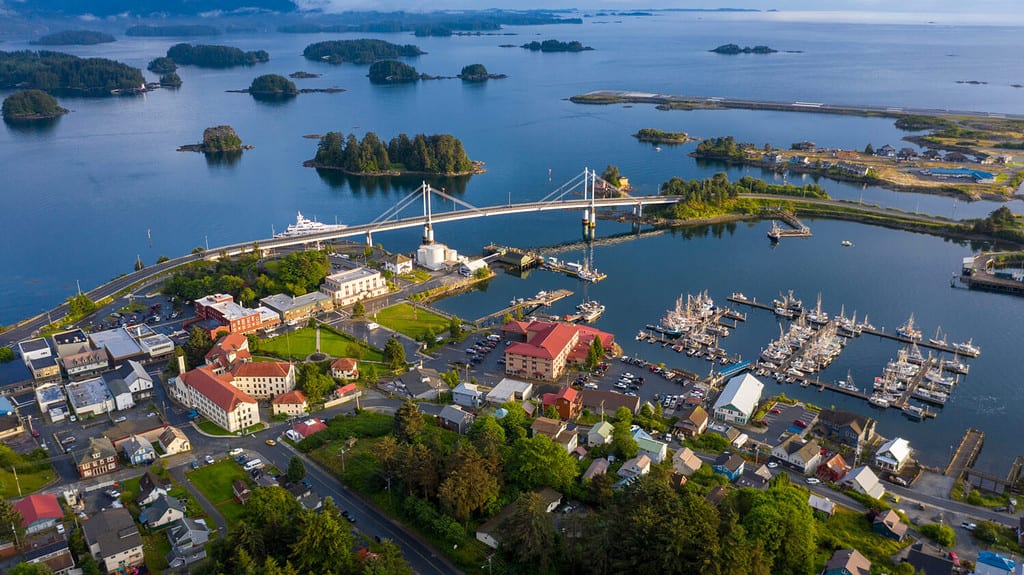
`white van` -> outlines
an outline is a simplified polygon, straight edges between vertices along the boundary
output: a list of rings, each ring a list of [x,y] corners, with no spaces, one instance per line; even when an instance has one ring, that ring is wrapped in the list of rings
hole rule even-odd
[[[263,462],[259,458],[253,459],[245,463],[244,468],[245,471],[251,471],[258,468],[263,468],[264,466]]]

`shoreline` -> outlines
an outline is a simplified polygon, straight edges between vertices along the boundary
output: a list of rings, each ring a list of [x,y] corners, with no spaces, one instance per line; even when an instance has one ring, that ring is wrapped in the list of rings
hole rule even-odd
[[[403,170],[391,170],[383,172],[353,172],[341,167],[329,166],[317,163],[315,160],[307,160],[302,163],[303,167],[336,171],[352,176],[367,177],[395,177],[417,175],[437,177],[462,177],[482,174],[487,172],[483,167],[484,163],[481,161],[473,161],[474,169],[470,171],[441,173]],[[314,139],[309,136],[302,136],[310,139]]]

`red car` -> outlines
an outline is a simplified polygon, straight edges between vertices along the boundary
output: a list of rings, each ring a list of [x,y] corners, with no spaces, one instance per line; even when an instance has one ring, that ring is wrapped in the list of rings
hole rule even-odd
[[[949,558],[953,563],[956,566],[960,566],[960,563],[957,555],[955,551],[950,551],[949,554]]]
[[[776,415],[781,414],[781,410],[777,408],[774,408],[770,410],[770,413]]]
[[[794,425],[795,425],[801,428],[805,428],[807,427],[807,423],[801,420],[798,419],[793,421]]]

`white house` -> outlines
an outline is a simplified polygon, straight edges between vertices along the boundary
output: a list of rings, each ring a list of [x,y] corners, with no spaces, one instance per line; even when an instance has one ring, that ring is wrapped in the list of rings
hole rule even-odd
[[[347,306],[365,298],[371,298],[386,294],[388,290],[387,283],[379,271],[361,267],[336,273],[326,277],[319,291],[332,298],[336,306]]]
[[[613,429],[612,424],[602,421],[593,426],[588,433],[587,438],[588,445],[603,445],[611,442]]]
[[[716,420],[739,424],[746,424],[754,412],[759,401],[764,386],[757,378],[747,373],[731,378],[714,404],[713,413]]]
[[[399,275],[412,272],[413,266],[412,259],[402,254],[395,254],[384,259],[384,269],[396,275]]]
[[[885,488],[879,481],[874,472],[868,466],[861,466],[850,471],[845,477],[842,482],[843,485],[848,485],[857,492],[866,495],[875,499],[881,499],[885,494]]]
[[[476,384],[462,382],[453,389],[453,400],[456,404],[467,407],[479,407],[483,404],[484,394],[478,388]]]
[[[108,380],[108,384],[111,379],[119,378],[125,382],[135,401],[153,396],[154,380],[139,362],[133,360],[129,360],[118,369],[104,376]]]
[[[820,447],[816,440],[805,441],[797,435],[792,435],[771,450],[772,456],[806,475],[814,473],[820,461]]]
[[[533,394],[534,386],[529,383],[507,378],[503,378],[486,396],[488,403],[499,405],[503,404],[509,401],[522,401],[530,398]]]
[[[875,465],[881,469],[893,472],[899,472],[910,457],[911,452],[909,442],[902,438],[895,438],[886,442],[880,447],[875,456]]]
[[[648,474],[651,466],[651,460],[645,453],[624,462],[618,473],[619,476],[624,478]]]
[[[118,377],[113,377],[109,379],[104,377],[105,382],[113,399],[115,410],[119,411],[129,409],[135,406],[133,397],[127,383],[122,379]]]

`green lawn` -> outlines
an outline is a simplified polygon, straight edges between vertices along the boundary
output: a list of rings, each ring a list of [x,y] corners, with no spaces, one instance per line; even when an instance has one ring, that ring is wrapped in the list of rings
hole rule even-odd
[[[414,308],[411,304],[403,302],[377,312],[372,319],[378,323],[395,331],[399,332],[415,339],[421,339],[426,333],[428,329],[433,330],[434,335],[446,332],[449,327],[449,320],[441,316],[417,306]]]
[[[169,567],[168,563],[166,559],[171,550],[171,546],[165,528],[159,531],[151,533],[142,533],[143,547],[145,563],[150,573],[161,573]]]
[[[18,472],[17,477],[18,481],[16,482],[10,468],[5,469],[0,469],[0,497],[7,499],[15,498],[19,497],[18,485],[20,484],[21,492],[21,496],[30,494],[40,489],[54,479],[54,475],[52,469],[50,468],[32,473]]]
[[[233,436],[239,434],[244,435],[264,429],[264,424],[259,423],[236,433],[231,433],[217,425],[213,422],[208,420],[203,420],[196,425],[204,432],[212,435]]]
[[[291,333],[259,342],[259,351],[285,358],[303,359],[316,352],[316,329],[307,327]],[[321,328],[321,351],[333,357],[354,357],[370,361],[382,361],[381,352],[347,335],[338,333],[326,328]]]
[[[426,281],[430,279],[431,277],[429,273],[423,270],[416,268],[414,268],[412,272],[406,273],[399,276],[403,279],[415,283],[421,283]]]
[[[237,479],[248,481],[248,474],[233,459],[227,459],[202,467],[200,469],[189,472],[188,475],[194,486],[199,489],[210,502],[218,506],[223,503],[233,500],[232,482]]]
[[[817,520],[819,546],[818,563],[823,566],[831,556],[833,548],[853,548],[858,550],[873,563],[882,565],[891,563],[889,558],[911,542],[909,538],[900,543],[872,532],[870,523],[864,514],[837,508],[836,513],[825,521]]]

